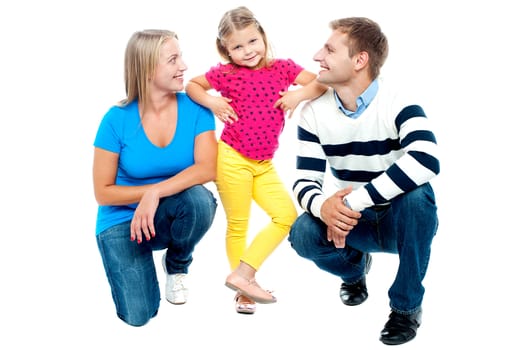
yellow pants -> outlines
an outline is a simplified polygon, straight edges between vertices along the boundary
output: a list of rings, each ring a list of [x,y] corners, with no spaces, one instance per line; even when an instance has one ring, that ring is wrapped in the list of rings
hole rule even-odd
[[[226,250],[231,270],[235,269],[242,261],[258,270],[267,257],[272,253],[288,234],[291,226],[297,216],[297,211],[292,199],[278,175],[271,159],[260,161],[247,158],[220,140],[218,151],[218,159],[216,184],[221,201],[225,211],[227,221],[226,242]],[[270,218],[270,222],[257,233],[249,245],[247,239],[252,199],[256,202]]]

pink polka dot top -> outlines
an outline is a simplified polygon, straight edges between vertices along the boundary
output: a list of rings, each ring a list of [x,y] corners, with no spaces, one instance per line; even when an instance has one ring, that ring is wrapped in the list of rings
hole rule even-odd
[[[303,68],[290,59],[275,59],[270,67],[265,67],[255,70],[245,67],[241,67],[230,64],[219,64],[211,68],[205,75],[211,86],[224,97],[230,98],[232,106],[239,118],[237,122],[231,124],[225,123],[220,139],[248,158],[258,160],[272,159],[279,145],[279,137],[283,130],[285,122],[284,113],[281,109],[273,107],[275,102],[280,98],[279,92],[287,90],[294,82],[296,78]]]

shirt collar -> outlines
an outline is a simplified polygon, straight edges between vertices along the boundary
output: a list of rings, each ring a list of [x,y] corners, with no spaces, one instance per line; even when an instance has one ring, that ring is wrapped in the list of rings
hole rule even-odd
[[[337,95],[334,90],[334,95],[339,109],[347,116],[354,119],[358,118],[369,105],[376,95],[378,90],[378,82],[375,78],[368,87],[356,100],[357,107],[355,112],[351,111],[345,108]]]

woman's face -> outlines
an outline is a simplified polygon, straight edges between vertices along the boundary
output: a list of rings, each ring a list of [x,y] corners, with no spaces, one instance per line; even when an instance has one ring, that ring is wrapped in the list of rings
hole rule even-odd
[[[157,89],[170,91],[171,92],[184,90],[184,72],[188,69],[182,58],[182,55],[177,38],[172,38],[165,41],[160,48],[160,55],[158,64],[155,70],[155,74],[152,83]]]

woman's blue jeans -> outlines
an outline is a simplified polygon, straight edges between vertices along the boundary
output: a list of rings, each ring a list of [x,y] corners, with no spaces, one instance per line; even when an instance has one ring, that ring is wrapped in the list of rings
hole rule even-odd
[[[319,219],[307,213],[300,215],[291,228],[289,239],[292,247],[300,256],[313,261],[321,269],[337,276],[347,283],[356,282],[364,276],[365,252],[383,252],[399,254],[399,264],[397,273],[388,293],[390,300],[390,307],[395,311],[405,314],[413,313],[421,307],[424,293],[423,281],[428,267],[432,241],[437,231],[438,225],[437,210],[434,193],[431,185],[427,183],[409,192],[394,198],[386,208],[369,208],[362,211],[362,217],[346,238],[346,248],[335,248],[334,243],[327,241],[327,226]]]
[[[144,241],[139,244],[135,241],[130,241],[130,221],[113,226],[97,235],[97,242],[111,290],[118,317],[128,324],[135,326],[142,326],[157,314],[160,303],[160,291],[152,251],[167,248],[166,255],[166,266],[169,274],[186,273],[193,259],[192,254],[196,245],[211,227],[217,206],[216,200],[211,192],[202,185],[197,185],[181,192],[161,199],[154,218],[156,236],[149,241]]]

